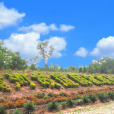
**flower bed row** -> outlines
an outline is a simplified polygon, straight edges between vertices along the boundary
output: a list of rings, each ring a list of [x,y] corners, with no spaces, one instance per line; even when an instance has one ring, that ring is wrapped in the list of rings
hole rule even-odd
[[[81,76],[80,76],[76,74],[67,74],[67,77],[72,80],[78,83],[82,86],[92,86],[93,84],[93,83],[86,79]]]
[[[5,92],[10,92],[11,90],[11,88],[7,87],[6,83],[4,82],[3,81],[3,77],[0,76],[0,91]]]
[[[57,83],[54,82],[50,77],[51,76],[45,75],[47,76],[42,75],[44,74],[38,73],[38,75],[34,73],[32,73],[31,78],[31,79],[36,81],[37,80],[40,85],[45,88],[45,87],[49,88],[50,86],[51,89],[55,88],[60,89],[61,87],[61,85]]]
[[[14,73],[10,74],[6,73],[4,74],[5,78],[7,78],[10,82],[11,83],[15,83],[16,84],[15,89],[16,90],[20,90],[21,86],[25,86],[29,85],[31,89],[35,89],[36,85],[29,79],[26,73],[22,74]]]
[[[100,86],[104,84],[103,82],[98,80],[94,78],[94,76],[84,74],[80,76],[82,76],[82,77],[88,80],[94,84],[98,86]]]
[[[78,93],[74,93],[72,92],[71,94],[63,93],[56,94],[52,93],[48,93],[48,96],[44,95],[42,95],[44,96],[40,98],[37,96],[29,96],[22,98],[18,98],[14,101],[11,102],[11,99],[10,102],[6,100],[0,99],[0,105],[2,105],[6,108],[4,109],[18,108],[23,106],[23,104],[29,101],[33,102],[38,105],[45,104],[46,104],[52,101],[62,102],[67,100],[69,99],[78,100],[76,99],[81,99],[83,96],[88,95],[95,94],[97,95],[102,92],[106,94],[108,93],[106,92],[114,92],[114,87],[109,87],[105,88],[96,90],[89,90],[81,91],[83,90],[76,92]]]
[[[57,82],[61,84],[66,88],[76,88],[80,86],[78,85],[80,84],[76,83],[75,82],[68,78],[64,75],[60,73],[55,73],[57,74],[52,74],[49,76]]]

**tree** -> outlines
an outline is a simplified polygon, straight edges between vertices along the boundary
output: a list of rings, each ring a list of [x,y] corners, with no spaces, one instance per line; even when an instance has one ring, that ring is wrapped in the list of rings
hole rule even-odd
[[[49,58],[52,54],[54,50],[54,48],[55,47],[51,46],[48,48],[49,41],[48,40],[44,40],[46,41],[40,42],[37,44],[37,48],[39,52],[39,53],[42,57],[42,59],[43,57],[45,61],[45,65],[47,65],[47,62]],[[49,50],[48,51],[48,49],[49,49]]]
[[[84,72],[83,70],[84,74],[86,72],[86,68],[84,66]]]
[[[79,73],[83,72],[82,71],[82,67],[79,68]]]

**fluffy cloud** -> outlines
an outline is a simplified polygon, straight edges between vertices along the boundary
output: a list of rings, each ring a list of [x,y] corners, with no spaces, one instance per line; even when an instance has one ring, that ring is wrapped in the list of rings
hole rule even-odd
[[[11,8],[13,9],[7,9],[2,2],[1,4],[0,2],[0,29],[2,29],[2,28],[7,26],[14,25],[19,21],[25,16],[25,13],[18,13],[15,9]]]
[[[9,38],[9,39],[4,40],[4,45],[2,46],[7,47],[10,49],[14,52],[18,51],[19,53],[20,51],[20,55],[23,59],[28,58],[26,59],[31,58],[32,58],[36,56],[37,54],[38,56],[38,50],[36,49],[37,45],[40,40],[40,35],[39,33],[31,32],[30,33],[22,34],[13,33]],[[66,46],[66,40],[65,42],[64,38],[59,37],[55,36],[57,37],[52,37],[48,39],[49,41],[49,47],[50,45],[54,46],[54,50],[55,49],[53,53],[52,57],[61,57],[62,55],[60,51],[64,50]]]
[[[44,34],[50,33],[48,32],[52,30],[54,31],[58,29],[57,28],[55,24],[52,24],[48,26],[44,23],[39,23],[41,24],[36,24],[26,27],[24,27],[24,26],[18,29],[21,31],[31,32],[32,31]]]
[[[83,57],[87,57],[86,56],[88,52],[85,48],[81,47],[80,47],[78,51],[76,51],[75,55]]]
[[[51,44],[54,48],[55,49],[53,53],[52,57],[56,57],[57,58],[62,56],[61,52],[59,51],[65,50],[66,44],[66,40],[65,42],[64,38],[60,37],[55,36],[57,37],[53,37],[49,39],[49,47]]]
[[[60,27],[60,31],[65,31],[65,32],[75,28],[74,26],[61,24]]]
[[[114,57],[114,37],[112,36],[110,36],[106,38],[101,38],[103,39],[99,40],[96,46],[93,50],[94,51],[90,52],[91,55],[96,56],[109,56]]]
[[[65,24],[60,25],[60,28],[57,28],[55,24],[52,24],[48,26],[47,27],[46,23],[41,23],[37,24],[34,24],[27,27],[24,27],[24,26],[20,28],[19,27],[19,31],[31,32],[31,31],[40,33],[45,34],[49,33],[49,31],[58,31],[56,30],[61,31],[65,31],[65,32],[75,28],[74,26],[68,25],[63,25]]]

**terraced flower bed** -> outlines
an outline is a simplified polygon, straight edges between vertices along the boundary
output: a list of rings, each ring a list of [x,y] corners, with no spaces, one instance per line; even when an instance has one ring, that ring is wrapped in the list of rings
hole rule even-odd
[[[51,89],[55,88],[60,89],[61,87],[61,85],[55,82],[51,79],[49,75],[45,75],[45,77],[43,74],[39,73],[38,75],[34,73],[32,73],[31,78],[31,79],[36,81],[37,80],[40,85],[45,88],[45,87],[49,88],[50,86]]]
[[[80,84],[76,83],[70,79],[66,77],[67,76],[59,73],[57,73],[53,75],[54,74],[52,74],[49,76],[57,82],[61,84],[66,88],[76,88],[80,86],[78,85]]]
[[[5,72],[4,77],[10,81],[10,83],[15,83],[15,90],[21,90],[19,89],[23,86],[25,86],[29,85],[31,89],[35,89],[36,85],[29,79],[27,74],[26,73],[22,74],[14,73],[10,74],[6,73]]]
[[[82,86],[92,86],[94,84],[92,82],[84,78],[83,77],[76,74],[67,74],[67,77],[72,80],[78,83]]]

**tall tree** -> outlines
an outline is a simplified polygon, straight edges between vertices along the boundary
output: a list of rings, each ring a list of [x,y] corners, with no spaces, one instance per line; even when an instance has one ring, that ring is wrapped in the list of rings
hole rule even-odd
[[[46,40],[42,42],[38,42],[37,47],[37,48],[39,52],[39,53],[45,61],[45,67],[47,64],[47,62],[50,57],[52,54],[54,50],[54,48],[55,47],[51,46],[48,48],[49,41],[47,40]]]

